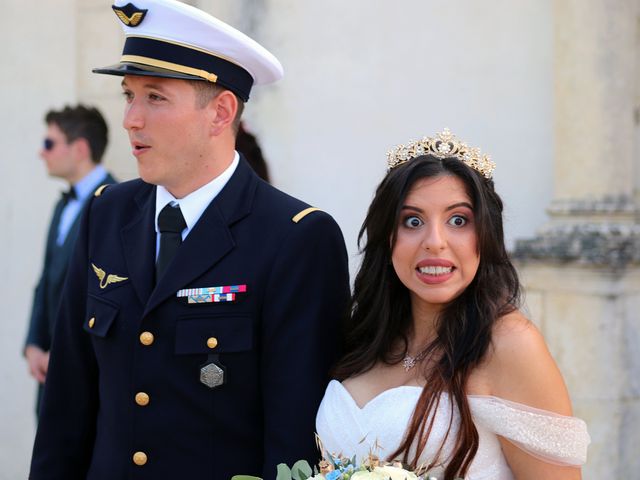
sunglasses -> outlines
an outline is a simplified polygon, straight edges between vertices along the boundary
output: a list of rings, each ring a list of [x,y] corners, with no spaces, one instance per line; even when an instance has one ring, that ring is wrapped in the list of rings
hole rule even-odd
[[[55,145],[55,141],[49,138],[45,138],[43,142],[43,146],[44,150],[49,151],[53,149]]]

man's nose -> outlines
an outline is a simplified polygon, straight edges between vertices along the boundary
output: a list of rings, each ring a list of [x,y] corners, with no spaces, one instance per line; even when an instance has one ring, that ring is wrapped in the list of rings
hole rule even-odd
[[[123,119],[123,126],[126,130],[139,129],[144,126],[144,119],[143,110],[139,104],[134,99],[126,106]]]

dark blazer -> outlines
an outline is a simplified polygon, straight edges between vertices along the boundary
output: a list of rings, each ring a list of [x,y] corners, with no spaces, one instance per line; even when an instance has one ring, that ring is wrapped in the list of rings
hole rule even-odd
[[[36,345],[46,352],[50,349],[55,317],[59,306],[64,281],[71,256],[80,227],[81,212],[75,219],[62,245],[57,245],[56,240],[61,215],[65,205],[65,201],[61,198],[56,204],[50,224],[47,239],[42,274],[35,289],[31,315],[25,345]],[[108,173],[100,184],[109,184],[116,183],[115,179]]]
[[[109,187],[86,211],[69,273],[55,335],[40,422],[34,448],[30,479],[227,479],[239,473],[275,478],[277,463],[305,459],[315,463],[319,456],[314,443],[315,417],[339,343],[339,324],[349,298],[347,256],[340,228],[328,214],[316,211],[295,222],[291,219],[309,206],[260,180],[241,157],[240,164],[225,187],[203,213],[158,284],[154,286],[156,235],[154,229],[155,187],[138,180]],[[246,284],[247,290],[233,302],[193,304],[175,294],[182,289]],[[200,368],[212,360],[225,367],[226,383],[212,390],[200,382]],[[102,285],[92,265],[125,280]],[[146,463],[140,466],[132,461],[136,452],[145,453]],[[139,393],[146,394],[145,406],[138,404]],[[214,349],[208,343],[211,338],[218,339]]]

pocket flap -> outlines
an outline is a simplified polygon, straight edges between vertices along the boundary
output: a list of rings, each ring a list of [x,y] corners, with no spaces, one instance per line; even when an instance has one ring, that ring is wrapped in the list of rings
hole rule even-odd
[[[226,316],[188,317],[179,319],[176,328],[176,339],[175,354],[181,354],[226,353],[246,351],[251,349],[253,344],[253,328],[251,316]]]
[[[89,294],[87,298],[87,308],[83,326],[85,331],[99,337],[105,337],[107,334],[119,311],[119,307],[111,303]]]

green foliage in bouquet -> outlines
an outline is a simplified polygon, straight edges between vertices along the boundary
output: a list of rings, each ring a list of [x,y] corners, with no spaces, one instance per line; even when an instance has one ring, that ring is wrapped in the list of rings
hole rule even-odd
[[[290,469],[286,464],[282,463],[277,466],[277,475],[276,480],[307,480],[313,476],[313,472],[307,461],[303,460],[296,462]],[[247,475],[234,475],[231,480],[262,480],[261,478]]]
[[[405,469],[401,462],[395,461],[390,463],[382,461],[371,451],[361,464],[357,464],[356,455],[351,458],[340,455],[336,456],[329,453],[323,446],[318,436],[316,436],[316,441],[319,451],[323,453],[323,458],[318,465],[312,470],[307,461],[301,460],[297,462],[290,468],[284,462],[277,466],[277,480],[439,480],[425,472],[426,468],[420,466],[416,472]],[[258,477],[243,475],[236,475],[230,480],[263,480]],[[372,448],[380,449],[377,440]]]
[[[278,464],[276,480],[430,480],[432,477],[419,477],[415,474],[400,467],[387,464],[380,464],[376,457],[371,456],[361,465],[356,465],[356,458],[333,457],[329,455],[327,460],[320,461],[320,471],[316,467],[313,471],[307,462],[302,460],[297,462],[290,468],[284,464]],[[263,480],[258,477],[243,475],[235,475],[231,480]]]

